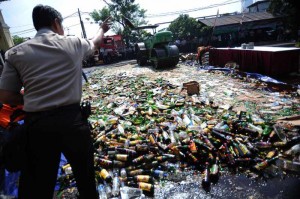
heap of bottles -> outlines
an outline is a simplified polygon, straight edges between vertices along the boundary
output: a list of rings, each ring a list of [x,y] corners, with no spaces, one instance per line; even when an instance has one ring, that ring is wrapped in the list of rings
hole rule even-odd
[[[96,176],[100,198],[118,197],[122,192],[142,194],[135,190],[127,191],[131,188],[139,188],[147,195],[153,196],[155,188],[159,181],[163,179],[170,180],[172,175],[182,169],[190,169],[199,170],[202,174],[202,187],[209,191],[211,183],[216,183],[220,176],[220,169],[226,169],[236,171],[250,171],[260,174],[269,166],[284,156],[291,159],[295,157],[285,152],[300,143],[299,129],[292,126],[276,124],[273,120],[265,119],[254,111],[250,109],[246,111],[235,111],[231,108],[222,108],[210,98],[206,98],[202,95],[188,96],[180,87],[162,79],[151,81],[143,76],[136,77],[122,74],[116,76],[100,77],[94,80],[95,84],[90,84],[85,88],[93,104],[93,114],[90,118],[94,141]],[[62,178],[69,183],[73,183],[72,173],[64,167],[65,174]],[[299,106],[295,106],[293,112],[300,112]]]

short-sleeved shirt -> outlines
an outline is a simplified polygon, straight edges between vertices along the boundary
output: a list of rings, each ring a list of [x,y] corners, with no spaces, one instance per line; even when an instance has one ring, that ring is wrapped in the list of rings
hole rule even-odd
[[[54,109],[59,107],[76,103],[80,103],[82,92],[82,60],[93,52],[94,46],[92,41],[83,39],[76,37],[62,36],[55,33],[49,29],[44,28],[39,30],[34,38],[23,43],[7,51],[5,57],[6,61],[0,83],[0,89],[18,92],[24,87],[24,110],[28,112],[35,112]]]

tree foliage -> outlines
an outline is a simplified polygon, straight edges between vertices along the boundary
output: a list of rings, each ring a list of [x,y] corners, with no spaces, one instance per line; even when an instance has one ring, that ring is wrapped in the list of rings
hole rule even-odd
[[[25,38],[17,36],[18,35],[15,35],[11,38],[13,38],[13,41],[15,45],[17,45],[24,42],[25,40]]]
[[[93,19],[95,22],[103,21],[108,17],[110,16],[110,10],[106,7],[101,8],[103,9],[96,11],[98,10],[94,10],[91,14],[90,12],[90,15]]]
[[[288,27],[286,28],[291,28],[295,35],[296,31],[300,28],[300,11],[299,13],[300,7],[299,0],[270,0],[270,5],[268,11],[275,15],[280,16],[286,16],[286,23],[285,23]]]
[[[202,25],[197,22],[196,19],[189,17],[189,15],[185,14],[183,15],[181,15],[170,24],[168,28],[171,32],[173,32],[175,38],[192,37],[200,36],[201,32]]]
[[[112,30],[117,34],[121,33],[124,38],[128,41],[133,37],[131,34],[131,29],[127,26],[126,25],[122,17],[123,16],[130,20],[135,26],[139,26],[142,25],[147,24],[147,21],[145,21],[145,16],[146,10],[140,8],[139,4],[134,4],[135,0],[112,0],[108,3],[107,1],[104,2],[107,2],[107,6],[106,6],[100,10],[94,10],[90,15],[94,20],[95,21],[100,21],[100,22],[107,18],[109,16],[111,16],[113,20]]]

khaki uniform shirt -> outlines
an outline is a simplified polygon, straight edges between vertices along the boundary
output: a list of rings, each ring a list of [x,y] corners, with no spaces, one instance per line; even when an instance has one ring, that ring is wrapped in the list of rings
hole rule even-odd
[[[6,61],[0,83],[0,89],[19,92],[23,85],[24,87],[24,110],[28,112],[34,112],[54,109],[55,108],[76,103],[80,103],[82,92],[82,59],[93,52],[94,46],[92,41],[87,40],[76,37],[72,37],[62,36],[55,33],[52,30],[44,28],[39,30],[34,38],[11,49],[5,54]]]

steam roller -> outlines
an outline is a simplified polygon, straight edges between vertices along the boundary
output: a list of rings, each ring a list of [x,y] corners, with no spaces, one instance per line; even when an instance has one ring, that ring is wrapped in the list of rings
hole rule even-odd
[[[155,69],[166,67],[174,67],[178,64],[179,60],[179,51],[177,46],[175,45],[170,45],[170,41],[171,43],[173,39],[173,33],[170,31],[162,31],[160,32],[154,33],[154,35],[150,35],[144,39],[144,41],[135,44],[135,48],[137,55],[137,61],[138,65],[142,66],[145,65],[150,62],[153,66]],[[138,27],[135,29],[145,29],[150,28],[155,29],[159,26],[157,25],[152,25],[148,26],[144,26]]]

